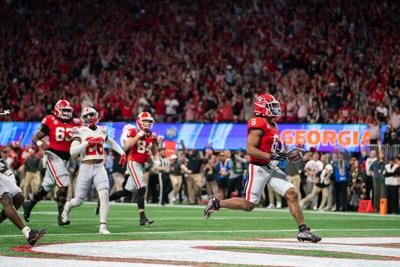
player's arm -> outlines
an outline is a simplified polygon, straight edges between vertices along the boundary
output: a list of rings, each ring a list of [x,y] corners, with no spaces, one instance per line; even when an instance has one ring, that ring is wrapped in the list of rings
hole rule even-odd
[[[77,156],[87,147],[88,143],[87,141],[82,141],[80,137],[74,137],[70,147],[70,153],[73,157]]]
[[[266,160],[285,159],[286,157],[284,152],[282,152],[270,153],[261,151],[258,147],[262,136],[263,135],[263,131],[259,129],[251,129],[248,136],[247,145],[247,153],[251,156],[257,158]]]
[[[143,137],[146,133],[143,131],[139,131],[136,135],[132,137],[133,136],[128,136],[128,138],[124,140],[124,149],[125,151],[129,149],[137,143],[141,137]]]
[[[43,124],[42,123],[41,127],[32,138],[32,142],[42,149],[45,150],[49,147],[48,146],[46,142],[42,140],[43,138],[49,134],[49,129],[47,125]]]
[[[110,147],[111,149],[115,151],[119,154],[121,155],[125,155],[125,152],[123,150],[117,143],[113,138],[108,137],[106,138],[106,142]]]
[[[262,136],[263,135],[263,131],[259,129],[251,129],[248,136],[247,143],[247,152],[250,156],[261,159],[269,160],[270,158],[270,154],[266,152],[261,151],[258,147]]]

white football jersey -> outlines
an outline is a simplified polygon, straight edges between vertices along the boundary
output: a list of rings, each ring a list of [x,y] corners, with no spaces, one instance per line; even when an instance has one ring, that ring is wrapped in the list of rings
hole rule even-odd
[[[81,161],[94,159],[100,159],[104,160],[105,155],[104,154],[104,143],[107,139],[108,133],[107,127],[103,126],[99,126],[94,130],[91,129],[85,126],[80,126],[82,127],[76,127],[72,132],[72,137],[78,137],[82,140],[80,141],[82,142],[86,140],[87,142],[90,138],[101,137],[102,137],[104,141],[102,144],[88,144],[86,148],[82,151],[80,155],[80,159]]]

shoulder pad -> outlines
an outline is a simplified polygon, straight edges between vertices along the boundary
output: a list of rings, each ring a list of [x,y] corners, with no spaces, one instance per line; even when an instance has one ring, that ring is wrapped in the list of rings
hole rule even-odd
[[[131,128],[133,129],[129,129],[127,135],[127,137],[132,137],[136,136],[137,132],[135,128]]]
[[[72,121],[72,123],[78,126],[81,126],[83,123],[81,119],[79,118],[73,118]]]
[[[265,119],[258,117],[251,117],[248,121],[247,125],[249,130],[250,129],[252,128],[255,129],[261,129],[265,127],[266,127],[266,123]]]
[[[54,121],[55,118],[54,115],[48,115],[43,118],[41,123],[47,125],[53,121]]]

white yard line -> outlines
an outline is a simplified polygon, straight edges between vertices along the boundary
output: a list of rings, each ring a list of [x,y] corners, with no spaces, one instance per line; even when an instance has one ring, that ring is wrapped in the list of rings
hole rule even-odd
[[[161,231],[156,231],[146,232],[140,229],[135,232],[126,232],[112,233],[110,234],[116,236],[123,235],[154,235],[161,234],[159,235],[178,234],[206,233],[260,233],[269,233],[292,232],[297,232],[297,229],[293,228],[293,229],[271,229],[247,230],[199,230]],[[376,229],[372,228],[368,229],[364,228],[358,229],[354,229],[332,228],[330,229],[313,229],[313,231],[318,232],[360,232],[387,231],[400,232],[400,228],[388,228]],[[82,232],[80,233],[47,233],[46,236],[83,236],[81,235],[89,236],[87,235],[96,236],[101,236],[97,233],[88,233]],[[11,235],[0,235],[0,237],[20,237],[22,234],[13,234]]]

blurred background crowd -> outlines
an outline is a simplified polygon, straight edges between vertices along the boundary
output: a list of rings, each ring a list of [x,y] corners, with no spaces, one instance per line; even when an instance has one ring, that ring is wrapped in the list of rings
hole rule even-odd
[[[50,0],[28,1],[7,1],[1,5],[0,44],[0,107],[11,109],[10,121],[39,120],[51,110],[53,104],[62,97],[73,101],[77,115],[84,106],[94,106],[105,120],[132,120],[141,111],[150,110],[160,122],[169,121],[234,122],[246,120],[252,113],[252,98],[256,93],[268,91],[276,96],[283,108],[282,122],[352,123],[377,121],[390,123],[395,130],[400,127],[400,64],[399,23],[400,3],[395,0],[360,1],[356,5],[346,1],[306,1],[284,0],[269,1],[245,0],[223,1],[202,0],[198,1],[132,1],[90,0],[81,2]]]
[[[302,207],[322,211],[357,211],[361,200],[372,200],[375,211],[380,211],[380,198],[387,198],[387,213],[399,213],[399,198],[400,156],[387,158],[380,145],[379,148],[352,155],[344,151],[336,150],[332,153],[320,153],[313,149],[307,153],[302,164],[296,164],[280,162],[279,167],[284,170],[295,187],[299,194],[299,200]],[[182,142],[181,148],[168,156],[165,150],[160,142],[161,167],[157,167],[151,163],[146,163],[145,170],[145,180],[148,186],[146,201],[150,203],[157,203],[161,205],[182,203],[189,204],[200,204],[213,194],[221,199],[237,196],[245,196],[245,185],[248,177],[247,172],[248,157],[244,150],[232,151],[214,151],[211,147],[204,150],[187,150]],[[2,157],[16,174],[17,179],[26,199],[30,199],[38,189],[44,176],[43,153],[35,147],[28,146],[21,148],[17,142],[0,149]],[[126,170],[118,164],[119,155],[107,150],[105,164],[109,177],[111,192],[122,190],[124,183]],[[269,208],[281,208],[286,206],[285,200],[266,186],[264,196],[261,204]],[[69,171],[71,175],[71,186],[67,197],[72,198],[79,165],[78,159],[71,158],[69,162]],[[93,199],[95,190],[91,190],[87,197],[89,201]],[[121,202],[132,202],[132,198],[117,200]],[[51,199],[54,195],[50,194],[47,198]]]

